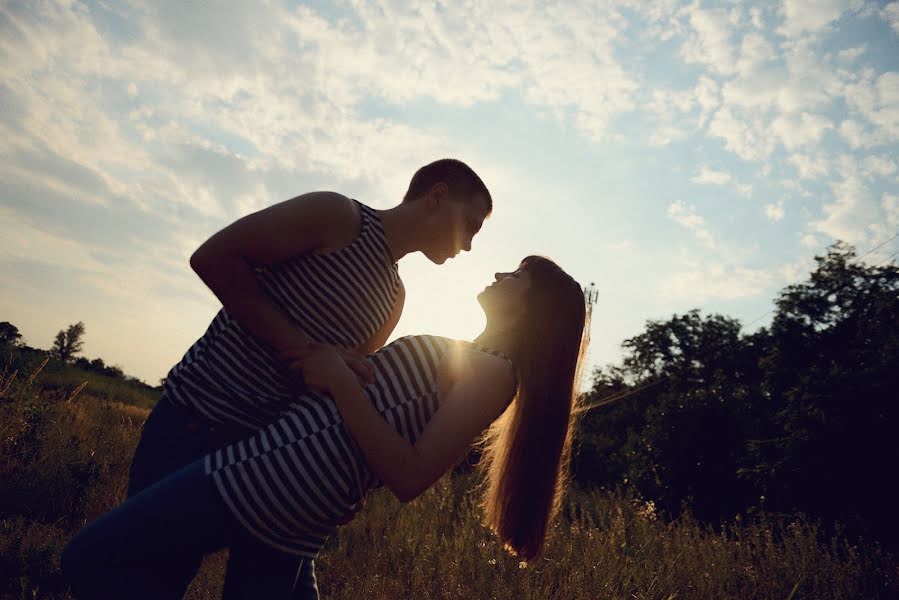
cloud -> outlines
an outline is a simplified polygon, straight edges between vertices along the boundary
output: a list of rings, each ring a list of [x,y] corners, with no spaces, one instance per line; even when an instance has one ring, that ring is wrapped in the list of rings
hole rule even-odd
[[[885,219],[888,225],[892,228],[899,227],[899,195],[883,193],[881,205],[885,213]]]
[[[885,5],[881,13],[882,17],[890,26],[895,33],[899,36],[899,2],[893,2]]]
[[[861,44],[861,45],[839,51],[837,56],[840,62],[851,63],[863,55],[867,50],[867,44]]]
[[[702,64],[720,75],[728,75],[733,73],[735,66],[734,56],[735,52],[732,41],[734,29],[730,14],[722,10],[707,10],[700,8],[697,3],[684,10],[689,26],[689,30],[681,47],[680,54],[685,62]]]
[[[864,174],[870,177],[878,177],[885,178],[897,171],[897,165],[893,160],[885,156],[880,156],[872,155],[863,159],[861,164]]]
[[[697,214],[694,207],[691,207],[680,201],[676,201],[669,205],[667,212],[668,216],[677,223],[693,232],[696,237],[705,245],[709,248],[714,248],[715,244],[714,237],[706,226],[705,219]]]
[[[800,242],[803,248],[816,250],[820,248],[822,244],[815,235],[808,233],[802,235]]]
[[[698,126],[703,127],[712,111],[720,105],[720,92],[719,85],[712,79],[704,75],[699,77],[698,82],[694,90],[695,97],[701,109]]]
[[[682,90],[664,89],[653,90],[649,101],[644,104],[642,108],[653,115],[657,123],[649,140],[650,146],[665,146],[673,141],[685,138],[693,132],[693,128],[685,125],[686,121],[685,115],[693,111],[696,101],[693,90],[689,89]]]
[[[762,269],[754,269],[716,264],[700,264],[694,263],[684,270],[675,273],[663,279],[657,291],[662,297],[706,301],[711,299],[730,300],[758,296],[771,287],[777,280],[777,276]]]
[[[899,72],[887,72],[877,76],[868,69],[862,75],[858,82],[847,86],[845,98],[850,109],[868,121],[874,127],[875,137],[863,131],[863,127],[853,122],[848,125],[844,122],[845,131],[841,125],[841,131],[853,147],[869,147],[899,141]]]
[[[773,120],[768,131],[777,137],[788,151],[819,142],[826,130],[833,129],[833,125],[830,120],[824,117],[807,113],[802,113],[797,115],[781,115]]]
[[[815,34],[828,30],[831,24],[850,6],[850,2],[843,0],[785,0],[782,5],[783,23],[777,32],[787,37],[796,37],[805,33]]]
[[[614,6],[603,9],[590,6],[553,5],[523,9],[514,5],[471,6],[463,13],[439,12],[431,5],[386,4],[378,6],[362,2],[355,5],[358,20],[341,19],[333,23],[309,7],[301,7],[287,23],[316,61],[315,75],[329,95],[336,93],[342,104],[353,103],[368,95],[401,105],[424,96],[442,103],[470,106],[474,103],[497,100],[503,90],[519,90],[530,103],[549,110],[555,118],[570,123],[590,139],[601,139],[614,115],[633,110],[637,82],[614,58],[614,45],[624,29],[625,19]]]
[[[706,166],[701,166],[699,172],[693,177],[690,180],[696,183],[718,185],[723,185],[727,183],[731,180],[731,176],[728,172],[722,171],[715,171]]]
[[[777,222],[783,219],[785,213],[784,208],[782,200],[781,202],[771,204],[767,204],[764,208],[764,214],[770,220],[768,221]]]
[[[824,176],[828,173],[828,161],[822,157],[815,157],[797,153],[789,156],[788,162],[795,167],[800,179],[815,179]]]
[[[746,112],[738,116],[731,108],[725,106],[716,112],[711,121],[708,128],[709,135],[723,139],[727,150],[748,161],[762,161],[769,157],[776,147],[775,139],[766,135],[763,117]]]
[[[868,240],[872,232],[871,225],[876,223],[880,217],[878,206],[871,192],[858,175],[852,174],[838,182],[830,183],[836,201],[822,206],[824,218],[810,223],[811,229],[825,234],[834,239],[840,239],[853,244],[859,244]]]

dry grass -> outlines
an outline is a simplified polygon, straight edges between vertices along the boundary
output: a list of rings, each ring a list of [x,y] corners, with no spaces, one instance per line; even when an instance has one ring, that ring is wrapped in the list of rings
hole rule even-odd
[[[362,514],[327,545],[318,562],[319,585],[325,598],[344,600],[367,598],[581,599],[766,598],[899,598],[899,573],[896,560],[876,547],[823,536],[816,526],[799,518],[790,521],[736,522],[718,532],[687,517],[666,524],[650,506],[625,492],[571,491],[564,514],[555,527],[544,559],[527,566],[505,552],[479,524],[468,478],[446,478],[413,504],[401,505],[384,492],[374,493]],[[59,576],[59,555],[67,540],[86,522],[115,506],[124,495],[127,468],[147,409],[92,394],[91,385],[42,388],[40,377],[20,376],[7,384],[5,375],[0,388],[0,598],[71,598]],[[210,557],[187,596],[195,600],[219,597],[224,558],[224,554]]]

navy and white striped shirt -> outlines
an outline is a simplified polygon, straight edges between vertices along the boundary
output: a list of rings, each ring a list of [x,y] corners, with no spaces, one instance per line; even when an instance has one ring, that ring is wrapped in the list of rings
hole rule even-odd
[[[345,426],[332,398],[326,394],[308,392],[296,398],[281,418],[248,438],[205,456],[206,473],[211,476],[222,498],[235,516],[249,532],[270,546],[287,553],[314,558],[329,535],[341,524],[348,522],[359,511],[366,492],[382,484],[367,465],[360,449]],[[438,369],[445,355],[454,347],[469,348],[502,356],[496,352],[444,337],[422,335],[399,338],[370,356],[375,370],[375,381],[365,386],[364,391],[378,412],[410,443],[414,444],[439,406]]]
[[[257,270],[257,278],[265,294],[312,340],[347,348],[356,348],[371,338],[389,318],[396,300],[400,284],[397,266],[393,260],[377,211],[358,203],[361,215],[361,230],[355,240],[342,249],[322,254],[304,254]],[[166,398],[175,404],[189,407],[213,421],[256,429],[274,420],[303,388],[285,367],[275,351],[248,332],[222,308],[204,334],[169,372],[164,387]]]

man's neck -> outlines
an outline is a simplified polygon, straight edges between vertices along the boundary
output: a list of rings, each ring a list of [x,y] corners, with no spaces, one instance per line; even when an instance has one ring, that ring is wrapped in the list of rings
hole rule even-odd
[[[408,254],[420,250],[421,244],[419,237],[420,231],[416,223],[419,217],[411,204],[400,204],[390,209],[378,211],[384,231],[386,240],[394,262],[398,261]]]

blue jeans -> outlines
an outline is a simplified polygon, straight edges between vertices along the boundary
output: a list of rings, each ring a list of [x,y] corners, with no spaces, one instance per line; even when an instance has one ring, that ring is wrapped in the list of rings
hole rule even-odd
[[[129,498],[154,483],[212,451],[249,436],[256,432],[244,428],[224,426],[212,423],[190,410],[170,403],[164,394],[147,419],[131,465],[128,490]],[[226,583],[248,577],[254,581],[257,573],[267,568],[259,562],[267,559],[268,548],[260,548],[261,544],[254,537],[231,542],[226,572]],[[292,600],[318,600],[318,592],[313,559],[303,560],[284,554],[291,558],[276,562],[287,564],[287,575],[295,576],[297,583]],[[186,570],[195,574],[199,567],[199,559],[195,565],[185,565]],[[292,565],[288,564],[291,559],[296,562]]]
[[[226,507],[212,481],[204,472],[203,460],[198,460],[141,491],[79,532],[62,553],[62,571],[80,600],[128,599],[149,600],[182,599],[204,555],[235,544],[253,547],[256,555],[252,565],[244,563],[238,567],[246,570],[227,574],[222,597],[226,600],[247,600],[251,599],[284,600],[294,598],[300,584],[297,563],[303,559],[277,551],[251,538]]]

